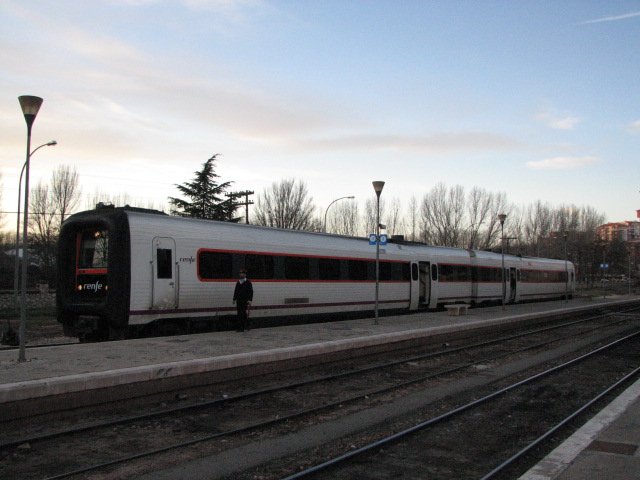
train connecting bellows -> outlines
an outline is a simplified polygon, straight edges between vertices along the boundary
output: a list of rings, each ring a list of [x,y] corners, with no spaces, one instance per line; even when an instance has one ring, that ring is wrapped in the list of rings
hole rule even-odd
[[[200,329],[223,329],[235,313],[232,296],[239,269],[246,268],[254,285],[251,317],[256,325],[292,322],[301,323],[367,315],[374,311],[376,250],[368,239],[171,216],[156,211],[127,207],[104,207],[72,215],[63,223],[58,246],[57,312],[66,334],[86,341],[105,340],[168,333],[186,333]],[[575,293],[574,265],[567,261],[504,255],[504,275],[501,254],[396,241],[380,247],[379,280],[379,312],[383,314],[435,309],[447,304],[509,303],[560,298]]]

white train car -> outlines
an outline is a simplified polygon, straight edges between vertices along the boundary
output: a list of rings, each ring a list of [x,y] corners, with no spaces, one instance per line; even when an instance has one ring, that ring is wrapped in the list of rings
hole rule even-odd
[[[169,216],[144,209],[106,207],[73,215],[65,221],[59,239],[57,300],[58,318],[68,334],[85,340],[122,338],[134,333],[152,333],[159,326],[170,332],[186,332],[192,327],[222,328],[235,310],[231,299],[239,268],[247,268],[255,290],[251,316],[257,323],[267,324],[286,319],[297,323],[371,314],[375,304],[375,249],[367,239]],[[384,313],[434,309],[450,303],[476,304],[503,301],[511,302],[557,298],[574,292],[573,265],[569,262],[505,255],[504,287],[500,254],[401,242],[393,242],[380,247],[379,310]]]

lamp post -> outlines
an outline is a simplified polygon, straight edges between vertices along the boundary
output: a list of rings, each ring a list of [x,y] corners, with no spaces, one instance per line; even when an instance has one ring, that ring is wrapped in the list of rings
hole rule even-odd
[[[26,166],[26,161],[23,165],[20,176],[19,185],[17,216],[16,236],[15,251],[14,280],[14,305],[16,309],[18,309],[19,273],[19,260],[20,238],[20,209],[22,193],[21,194],[22,183],[22,179]],[[57,145],[57,141],[53,140],[49,142],[39,146],[29,154],[29,158],[39,149],[45,146],[53,146]]]
[[[323,227],[323,231],[326,233],[326,228],[327,222],[326,224],[328,210],[331,206],[338,201],[344,199],[353,199],[356,197],[352,196],[344,196],[346,197],[341,197],[332,201],[329,205],[325,211]]]
[[[565,269],[565,303],[568,303],[568,293],[569,279],[568,273],[567,250],[567,243],[569,231],[565,231],[563,232],[564,246]]]
[[[503,311],[505,308],[505,301],[504,303],[506,292],[505,274],[504,253],[504,223],[506,219],[507,215],[505,214],[499,214],[498,216],[501,226],[501,249],[502,265],[501,272],[502,292],[501,301]]]
[[[380,236],[380,196],[385,184],[384,180],[372,182],[377,198],[376,221],[376,256],[375,275],[376,279],[375,292],[375,319],[374,323],[378,325],[379,309],[379,258]]]
[[[38,96],[19,96],[19,101],[27,126],[27,142],[25,170],[24,214],[23,223],[22,254],[23,258],[22,262],[21,297],[20,319],[19,334],[19,356],[18,361],[22,362],[26,361],[25,351],[26,335],[26,314],[27,292],[28,239],[29,178],[30,162],[30,149],[32,125],[44,100]]]

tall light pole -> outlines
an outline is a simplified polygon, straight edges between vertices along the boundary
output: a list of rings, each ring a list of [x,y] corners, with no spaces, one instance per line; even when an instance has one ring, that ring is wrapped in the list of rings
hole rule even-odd
[[[380,196],[385,184],[384,180],[372,182],[377,198],[376,221],[376,256],[375,275],[376,279],[375,292],[375,319],[374,323],[378,325],[379,309],[379,258],[380,236]]]
[[[501,251],[502,263],[501,274],[502,290],[502,294],[501,301],[503,311],[505,308],[505,301],[506,289],[505,274],[504,251],[504,223],[506,219],[507,215],[505,214],[499,214],[498,216],[501,226]]]
[[[323,227],[323,231],[326,233],[326,228],[327,222],[326,224],[328,210],[333,204],[340,200],[345,199],[353,199],[356,197],[352,196],[345,196],[334,200],[331,202],[325,211]]]
[[[26,361],[25,351],[26,337],[26,316],[27,294],[27,276],[28,254],[28,230],[29,186],[30,154],[31,132],[33,123],[44,100],[38,96],[19,96],[19,100],[27,125],[27,143],[25,167],[24,218],[23,219],[22,258],[21,301],[19,335],[19,356],[18,361],[22,362]]]
[[[568,272],[567,249],[567,243],[569,231],[565,231],[563,232],[564,246],[565,268],[565,303],[568,303],[568,292],[569,280]]]
[[[26,161],[23,165],[20,176],[19,185],[17,216],[16,236],[15,253],[14,278],[14,305],[16,309],[18,309],[19,273],[19,260],[20,238],[20,209],[22,194],[21,192],[23,175],[26,167]],[[49,142],[39,146],[29,154],[29,158],[39,149],[45,146],[53,146],[57,145],[57,141],[53,140]]]

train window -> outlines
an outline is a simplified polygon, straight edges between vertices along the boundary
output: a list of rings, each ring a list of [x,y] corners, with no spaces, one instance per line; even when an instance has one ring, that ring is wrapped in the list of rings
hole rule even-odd
[[[440,265],[440,281],[452,281],[461,282],[470,281],[471,277],[469,267],[465,266],[457,265],[448,265]]]
[[[558,283],[565,283],[567,278],[566,272],[562,271],[554,271],[532,270],[521,270],[521,282],[540,283],[549,283],[553,282]]]
[[[392,270],[392,280],[397,281],[402,281],[406,282],[410,281],[411,277],[411,265],[408,263],[400,263],[402,264],[394,263],[395,267]]]
[[[285,278],[289,280],[308,280],[310,276],[309,258],[305,257],[286,256],[285,259]]]
[[[438,281],[438,266],[434,264],[431,268],[431,277],[432,281]]]
[[[157,279],[172,279],[172,249],[164,249],[158,248],[156,249],[157,265]]]
[[[340,280],[340,260],[336,259],[324,258],[319,258],[319,276],[320,280]]]
[[[414,263],[414,264],[411,265],[411,271],[412,279],[413,281],[417,281],[419,277],[418,269],[418,265]]]
[[[108,231],[88,231],[82,233],[79,252],[78,253],[78,268],[84,269],[101,268],[107,268],[108,264]]]
[[[501,282],[501,268],[483,267],[477,267],[475,270],[476,276],[476,280],[479,282]]]
[[[231,254],[221,252],[203,251],[198,254],[198,274],[201,279],[228,279],[233,278],[232,265],[232,259]]]
[[[390,262],[380,262],[379,265],[379,279],[382,281],[390,281],[392,278],[392,263]]]
[[[272,255],[247,254],[245,258],[245,267],[249,272],[249,277],[252,279],[274,279],[274,260]]]
[[[368,262],[361,260],[348,260],[348,276],[349,280],[360,280],[360,281],[368,279]]]

